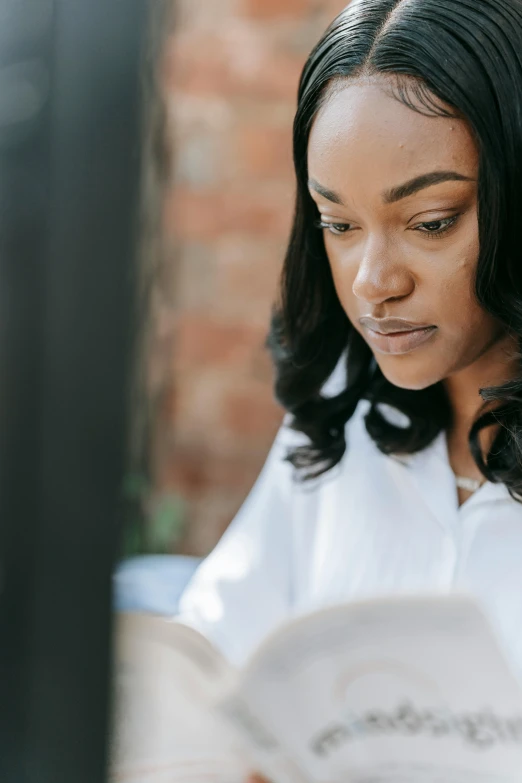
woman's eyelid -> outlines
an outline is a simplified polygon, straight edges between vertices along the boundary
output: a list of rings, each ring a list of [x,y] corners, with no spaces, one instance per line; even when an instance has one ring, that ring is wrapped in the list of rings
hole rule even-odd
[[[406,223],[407,228],[414,228],[425,223],[448,220],[454,218],[459,218],[466,209],[465,207],[459,207],[454,204],[451,206],[438,206],[428,209],[424,209],[409,218]],[[351,230],[364,227],[354,219],[351,219],[346,216],[342,217],[324,209],[319,211],[319,221],[325,225],[330,226],[341,226]]]
[[[425,222],[432,222],[436,220],[441,220],[453,217],[461,213],[463,210],[456,207],[441,207],[421,211],[410,217],[407,221],[408,225],[415,221],[418,223]],[[324,223],[350,225],[357,227],[361,225],[353,218],[345,216],[336,215],[319,211],[319,219]]]
[[[320,218],[321,222],[332,224],[347,225],[351,225],[356,226],[360,225],[356,221],[347,217],[335,216],[331,213],[326,213],[320,212]]]
[[[434,208],[427,210],[423,210],[409,218],[408,224],[417,223],[433,222],[439,220],[445,220],[457,216],[462,213],[463,210],[458,207],[452,206],[454,207],[446,207]]]
[[[340,219],[334,220],[329,220],[321,219],[320,221],[323,226],[332,227],[337,227],[337,226],[348,229],[354,229],[359,227],[351,221],[341,220]]]

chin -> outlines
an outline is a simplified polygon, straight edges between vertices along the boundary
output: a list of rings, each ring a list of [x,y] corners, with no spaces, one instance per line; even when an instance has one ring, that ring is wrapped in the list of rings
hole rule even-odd
[[[396,387],[413,391],[420,391],[434,385],[442,380],[446,376],[437,371],[432,364],[414,360],[412,356],[389,356],[375,355],[375,359],[385,378]]]

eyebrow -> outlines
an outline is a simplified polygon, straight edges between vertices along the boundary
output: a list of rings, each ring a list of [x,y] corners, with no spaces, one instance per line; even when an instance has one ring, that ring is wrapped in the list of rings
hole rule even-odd
[[[410,196],[428,187],[448,181],[476,181],[472,178],[466,176],[454,171],[436,171],[420,175],[402,184],[386,190],[382,194],[382,198],[385,203],[389,204],[394,203]],[[345,205],[341,197],[336,192],[326,188],[316,181],[311,178],[308,184],[310,188],[331,202],[345,207]]]

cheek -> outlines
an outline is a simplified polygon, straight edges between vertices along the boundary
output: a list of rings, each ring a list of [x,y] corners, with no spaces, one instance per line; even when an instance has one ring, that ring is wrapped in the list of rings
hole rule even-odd
[[[435,278],[431,283],[427,281],[427,286],[428,303],[430,300],[440,315],[440,321],[441,325],[466,321],[478,314],[480,308],[474,294],[475,280],[475,266],[470,264],[453,270],[443,277]]]
[[[455,329],[459,332],[473,329],[480,325],[487,317],[476,298],[475,291],[475,284],[479,250],[478,241],[472,239],[440,261],[432,265],[424,281],[425,292],[436,308],[440,318],[440,325],[451,331]]]
[[[358,254],[339,251],[338,247],[332,247],[329,242],[325,242],[325,248],[335,288],[339,299],[349,318],[354,310],[358,310],[358,301],[353,292],[353,287],[356,279],[359,266]]]
[[[382,275],[383,267],[388,266],[390,276],[405,280],[404,289],[410,291],[402,302],[394,302],[390,307],[390,313],[408,317],[418,318],[435,323],[451,338],[462,339],[465,333],[477,329],[482,332],[482,325],[489,320],[475,298],[475,278],[479,252],[478,227],[476,212],[469,214],[462,224],[459,236],[445,246],[436,240],[425,240],[421,242],[414,234],[405,232],[402,241],[395,240],[384,242],[384,252],[377,261],[380,268],[378,275],[382,284],[383,301],[386,300],[386,274]],[[325,235],[325,248],[337,294],[345,312],[356,327],[358,316],[368,313],[368,304],[360,300],[354,293],[353,289],[365,249],[364,243],[356,243],[352,246],[343,246],[339,240]],[[389,255],[384,266],[381,260],[386,251]],[[390,286],[389,294],[395,293]],[[410,288],[410,280],[415,281]]]

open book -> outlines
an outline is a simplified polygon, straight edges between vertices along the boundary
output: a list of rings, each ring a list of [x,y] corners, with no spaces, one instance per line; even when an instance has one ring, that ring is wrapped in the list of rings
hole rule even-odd
[[[241,783],[249,772],[258,771],[276,783],[520,783],[522,779],[522,694],[479,606],[464,596],[392,598],[335,606],[290,621],[266,639],[241,671],[234,670],[217,650],[197,632],[174,621],[152,616],[120,615],[116,633],[116,691],[112,754],[112,780],[121,783]]]

